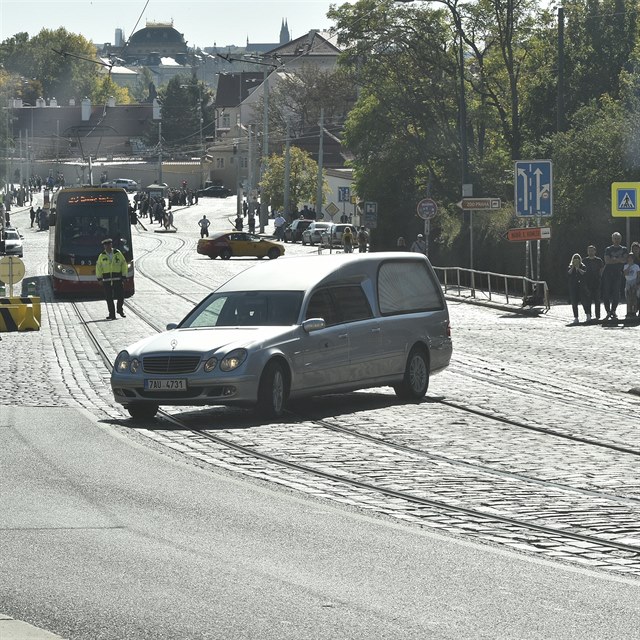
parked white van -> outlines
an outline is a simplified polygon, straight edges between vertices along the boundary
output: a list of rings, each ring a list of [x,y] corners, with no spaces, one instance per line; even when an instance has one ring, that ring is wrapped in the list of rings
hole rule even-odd
[[[257,265],[240,273],[203,300],[177,325],[169,325],[166,332],[148,337],[119,353],[110,379],[115,400],[125,406],[133,418],[153,418],[160,405],[254,405],[266,417],[280,417],[291,398],[391,385],[401,399],[418,400],[427,393],[430,376],[448,366],[452,352],[449,315],[439,282],[427,258],[417,253],[395,253],[339,254],[286,258]]]

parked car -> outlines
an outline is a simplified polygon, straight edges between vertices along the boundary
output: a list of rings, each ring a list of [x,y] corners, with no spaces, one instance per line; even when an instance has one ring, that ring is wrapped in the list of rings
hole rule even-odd
[[[322,245],[326,247],[331,246],[335,247],[338,246],[342,246],[342,236],[346,228],[350,228],[353,235],[353,243],[356,243],[357,230],[353,225],[344,223],[338,223],[336,224],[331,224],[329,229],[322,237]]]
[[[322,243],[322,234],[329,231],[331,224],[326,222],[320,222],[314,221],[302,232],[302,236],[301,240],[303,245],[309,244],[312,245]]]
[[[210,197],[225,198],[233,194],[232,193],[231,190],[223,186],[216,185],[212,185],[205,188],[201,189],[197,191],[198,197]]]
[[[400,399],[417,400],[426,395],[431,375],[448,367],[452,352],[449,315],[441,287],[427,258],[419,254],[385,252],[370,254],[330,254],[292,258],[262,264],[238,274],[199,303],[180,323],[167,325],[167,331],[142,339],[118,353],[110,379],[115,401],[123,405],[133,418],[152,418],[161,405],[232,405],[257,407],[260,417],[281,417],[289,399],[391,385]]]
[[[135,192],[139,190],[139,184],[135,180],[127,179],[123,179],[121,178],[113,180],[104,182],[100,185],[103,187],[114,188],[122,188],[129,192]]]
[[[251,257],[275,259],[284,254],[285,250],[283,245],[247,232],[232,231],[230,232],[213,234],[208,238],[198,240],[197,250],[198,254],[206,255],[212,259],[219,257],[224,260],[234,257]]]
[[[23,257],[23,237],[16,228],[10,227],[5,227],[0,238],[0,254],[11,256]]]
[[[294,220],[285,228],[284,235],[284,242],[297,242],[301,240],[303,231],[314,221],[310,219],[299,218]]]

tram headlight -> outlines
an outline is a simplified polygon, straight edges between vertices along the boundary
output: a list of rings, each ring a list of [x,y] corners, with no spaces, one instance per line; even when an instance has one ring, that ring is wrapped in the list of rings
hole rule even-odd
[[[228,354],[221,360],[220,365],[220,370],[227,372],[232,371],[239,367],[247,358],[247,351],[244,349],[236,349]]]
[[[72,266],[63,264],[55,263],[55,272],[65,276],[76,276],[77,274],[75,270]]]

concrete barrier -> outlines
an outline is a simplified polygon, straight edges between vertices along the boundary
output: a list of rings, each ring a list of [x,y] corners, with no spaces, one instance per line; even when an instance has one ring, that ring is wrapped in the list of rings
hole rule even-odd
[[[0,332],[26,331],[39,330],[41,322],[41,306],[39,297],[32,296],[22,297],[13,296],[0,298]]]

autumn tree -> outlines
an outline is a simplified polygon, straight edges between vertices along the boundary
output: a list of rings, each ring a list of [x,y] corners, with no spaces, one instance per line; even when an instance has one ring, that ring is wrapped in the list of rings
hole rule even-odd
[[[290,201],[292,209],[297,208],[299,204],[307,202],[314,202],[316,197],[318,166],[310,154],[292,145],[290,149],[290,168],[289,173]],[[262,196],[268,198],[273,208],[282,210],[284,203],[285,173],[285,155],[274,154],[269,157],[267,169],[262,178],[260,184]],[[323,189],[324,193],[328,192],[328,187],[324,182]]]

